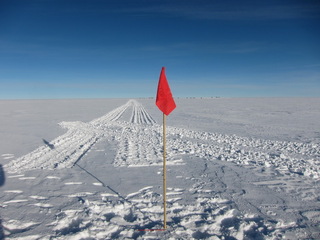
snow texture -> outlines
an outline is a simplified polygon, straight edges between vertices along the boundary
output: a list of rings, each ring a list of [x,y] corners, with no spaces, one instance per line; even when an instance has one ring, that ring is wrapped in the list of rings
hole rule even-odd
[[[177,109],[168,117],[167,138],[168,181],[167,186],[167,209],[168,229],[163,232],[162,173],[162,133],[161,116],[152,100],[95,100],[52,101],[48,102],[34,101],[27,102],[0,101],[1,121],[6,124],[6,117],[12,117],[12,124],[20,120],[15,132],[13,128],[0,128],[4,136],[12,134],[21,145],[5,143],[7,139],[2,139],[4,148],[13,150],[11,152],[1,149],[3,168],[1,164],[1,235],[7,239],[320,239],[320,200],[319,195],[320,167],[319,124],[316,118],[320,116],[320,99],[277,99],[283,104],[274,104],[276,100],[260,99],[253,101],[246,99],[177,99]],[[33,105],[50,104],[56,107],[51,114],[55,121],[47,121],[46,127],[37,128],[33,120],[38,123],[46,110],[39,108],[33,113],[23,111],[27,104]],[[33,130],[38,139],[38,146],[29,151],[34,142],[23,145],[27,128]],[[52,134],[47,127],[57,121],[64,132],[56,129]],[[306,114],[291,121],[284,114],[296,116],[302,111]],[[103,103],[110,111],[101,117],[96,116],[103,110]],[[77,108],[87,114],[80,118]],[[74,106],[68,113],[62,106],[66,107]]]

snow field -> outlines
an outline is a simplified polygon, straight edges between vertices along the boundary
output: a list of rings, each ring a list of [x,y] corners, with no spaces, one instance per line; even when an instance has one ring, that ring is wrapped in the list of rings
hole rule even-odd
[[[162,143],[161,128],[141,104],[135,100],[130,100],[125,104],[90,122],[61,122],[60,126],[66,129],[66,133],[23,156],[16,158],[14,154],[5,153],[0,156],[5,160],[12,160],[4,166],[7,181],[1,199],[1,216],[4,235],[9,239],[308,239],[315,239],[320,236],[319,185],[319,144],[287,141],[276,141],[199,131],[193,131],[182,128],[168,126],[167,133],[168,181],[167,204],[168,231],[149,231],[162,228],[163,217],[161,187]]]
[[[162,159],[161,144],[161,128],[137,101],[131,100],[102,117],[94,120],[89,123],[75,122],[60,122],[61,127],[68,129],[67,133],[52,141],[53,149],[43,146],[30,153],[11,162],[5,167],[10,171],[21,171],[36,168],[50,169],[71,167],[81,159],[86,152],[90,150],[96,142],[111,138],[119,142],[118,152],[114,162],[114,166],[140,166],[161,164]],[[299,174],[318,179],[320,175],[320,144],[277,141],[239,137],[235,135],[231,136],[206,132],[192,131],[180,128],[168,127],[168,158],[169,162],[183,154],[193,155],[205,158],[209,160],[215,158],[224,161],[230,161],[242,165],[255,165],[272,167],[287,174]],[[118,121],[129,107],[133,108],[130,122]]]

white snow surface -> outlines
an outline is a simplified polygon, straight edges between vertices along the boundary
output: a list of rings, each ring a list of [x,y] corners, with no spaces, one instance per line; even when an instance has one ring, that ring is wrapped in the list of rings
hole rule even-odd
[[[320,239],[320,98],[273,98],[231,99],[217,98],[213,99],[176,99],[177,108],[167,119],[167,230],[163,231],[162,172],[162,114],[154,104],[154,99],[44,100],[0,100],[0,162],[3,169],[0,174],[0,220],[0,238],[11,239],[251,239]]]

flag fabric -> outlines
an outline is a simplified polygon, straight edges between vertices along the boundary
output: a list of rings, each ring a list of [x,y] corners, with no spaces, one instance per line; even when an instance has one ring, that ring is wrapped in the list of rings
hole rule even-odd
[[[161,111],[166,115],[169,115],[176,107],[176,105],[171,92],[165,73],[165,67],[162,67],[159,80],[158,87],[157,91],[156,104],[160,110]]]

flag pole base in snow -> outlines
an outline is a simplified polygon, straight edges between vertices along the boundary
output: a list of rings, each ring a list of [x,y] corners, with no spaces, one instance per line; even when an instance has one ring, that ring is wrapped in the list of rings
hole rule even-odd
[[[165,231],[168,229],[138,229],[138,231]]]

